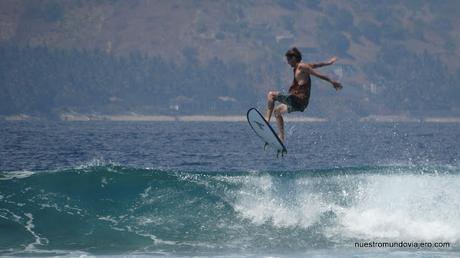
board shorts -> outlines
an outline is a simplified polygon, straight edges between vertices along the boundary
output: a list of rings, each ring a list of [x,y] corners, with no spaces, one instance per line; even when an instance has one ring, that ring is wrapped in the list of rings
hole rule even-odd
[[[300,103],[298,102],[302,102],[294,95],[290,95],[285,93],[279,93],[277,97],[275,97],[275,101],[277,101],[286,105],[287,105],[288,111],[288,113],[299,111],[299,112],[303,112],[307,106],[306,104]]]

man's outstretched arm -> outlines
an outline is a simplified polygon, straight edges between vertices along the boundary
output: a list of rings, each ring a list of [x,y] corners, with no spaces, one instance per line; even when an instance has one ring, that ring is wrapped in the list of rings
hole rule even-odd
[[[328,61],[322,62],[311,64],[310,65],[313,69],[316,68],[322,67],[325,66],[332,65],[337,59],[337,57],[333,56],[335,57],[331,57]]]
[[[305,67],[305,69],[308,73],[321,79],[327,81],[331,83],[336,90],[343,88],[343,86],[338,82],[331,79],[327,76],[322,74],[310,67]]]

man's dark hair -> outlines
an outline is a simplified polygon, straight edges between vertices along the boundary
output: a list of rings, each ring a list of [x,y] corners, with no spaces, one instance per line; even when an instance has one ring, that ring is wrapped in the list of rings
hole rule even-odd
[[[288,57],[294,57],[300,62],[302,59],[302,55],[299,50],[295,47],[294,47],[290,49],[286,52],[285,56]]]

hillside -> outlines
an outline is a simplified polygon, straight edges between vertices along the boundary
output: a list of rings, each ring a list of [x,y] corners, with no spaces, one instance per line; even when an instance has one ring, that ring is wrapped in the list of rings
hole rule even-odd
[[[37,113],[87,112],[120,113],[126,111],[153,114],[188,113],[221,113],[238,114],[248,106],[256,104],[262,107],[267,89],[285,89],[290,81],[291,72],[284,60],[284,52],[291,46],[300,47],[306,61],[320,61],[334,54],[340,58],[338,64],[323,71],[342,81],[346,88],[338,94],[325,83],[315,80],[310,111],[321,116],[333,117],[345,115],[362,117],[372,114],[456,114],[460,113],[459,97],[460,67],[460,25],[460,3],[456,1],[317,1],[259,1],[247,2],[235,1],[65,0],[22,1],[16,0],[0,1],[0,43],[4,61],[0,71],[4,79],[1,87],[4,92],[0,106],[0,114]],[[48,71],[62,74],[61,78],[45,79],[42,75]],[[43,87],[31,92],[32,82]],[[16,58],[8,57],[8,53],[16,53]],[[31,78],[24,80],[20,74],[25,74]],[[57,67],[51,68],[51,59]],[[86,93],[77,91],[86,87]],[[65,58],[81,60],[71,62]],[[124,76],[115,80],[116,74]],[[87,69],[78,66],[92,67]]]

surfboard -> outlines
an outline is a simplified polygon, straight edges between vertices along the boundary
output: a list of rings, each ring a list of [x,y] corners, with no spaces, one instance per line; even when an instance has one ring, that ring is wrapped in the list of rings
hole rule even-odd
[[[287,152],[286,148],[276,133],[260,112],[256,108],[252,108],[247,111],[247,119],[249,124],[257,136],[265,142],[265,146],[269,146],[277,151],[277,157],[280,153],[283,157]]]

